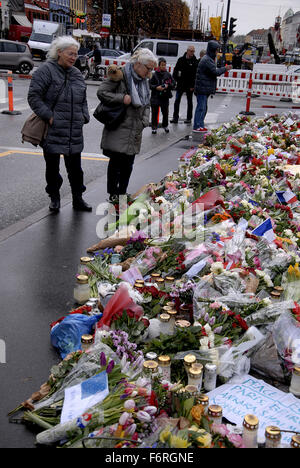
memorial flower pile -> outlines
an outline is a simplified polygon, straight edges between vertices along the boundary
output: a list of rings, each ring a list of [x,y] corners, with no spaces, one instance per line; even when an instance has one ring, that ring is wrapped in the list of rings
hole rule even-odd
[[[125,210],[119,204],[118,221],[109,225],[113,234],[87,250],[95,255],[88,271],[92,297],[96,297],[103,306],[101,318],[92,330],[93,343],[87,351],[75,350],[68,365],[64,363],[55,368],[39,399],[27,400],[23,419],[44,429],[37,437],[38,443],[69,447],[152,448],[244,448],[242,429],[223,422],[214,422],[200,403],[200,395],[206,392],[203,380],[198,388],[189,384],[189,375],[184,358],[191,353],[200,365],[215,364],[217,376],[216,386],[254,370],[251,365],[260,349],[271,336],[272,353],[259,367],[265,380],[277,378],[288,389],[299,354],[300,332],[300,125],[299,116],[291,113],[287,115],[267,115],[262,118],[239,117],[207,134],[203,143],[181,155],[178,171],[170,172],[160,183],[148,185]],[[75,418],[64,424],[60,420],[68,395],[68,390],[100,375],[108,379],[102,398]],[[114,275],[110,264],[113,254],[119,254],[122,274]],[[170,356],[171,371],[157,364],[158,357]],[[115,235],[125,228],[129,228],[127,236]],[[152,361],[152,368],[145,367],[145,361]],[[270,373],[270,361],[276,371]],[[93,313],[87,308],[86,315]]]

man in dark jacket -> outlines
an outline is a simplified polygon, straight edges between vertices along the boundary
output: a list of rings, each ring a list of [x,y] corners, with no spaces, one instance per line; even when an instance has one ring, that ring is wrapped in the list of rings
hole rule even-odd
[[[217,68],[215,61],[220,45],[217,41],[209,41],[206,54],[199,63],[196,76],[195,89],[195,93],[197,97],[197,106],[194,119],[194,131],[205,131],[204,120],[207,113],[207,101],[209,96],[216,93],[217,77],[221,75],[232,68],[231,64],[224,67]]]
[[[178,123],[179,115],[179,111],[181,99],[183,94],[186,93],[187,97],[187,118],[183,123],[191,123],[193,112],[193,93],[195,84],[195,80],[198,63],[198,61],[195,55],[195,47],[191,45],[187,48],[187,52],[181,57],[178,60],[173,73],[173,77],[177,83],[177,88],[176,97],[174,105],[173,120],[172,118],[171,123]]]

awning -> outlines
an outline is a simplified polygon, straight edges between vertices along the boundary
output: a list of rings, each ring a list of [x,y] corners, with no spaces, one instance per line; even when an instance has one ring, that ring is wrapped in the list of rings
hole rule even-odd
[[[25,13],[14,13],[13,16],[17,23],[22,26],[25,27],[32,28],[32,25],[26,16]]]

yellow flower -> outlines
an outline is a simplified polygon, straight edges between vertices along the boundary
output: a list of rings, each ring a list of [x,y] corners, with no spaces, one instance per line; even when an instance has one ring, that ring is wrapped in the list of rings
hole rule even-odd
[[[171,434],[170,430],[168,429],[170,428],[167,428],[163,430],[160,434],[160,442],[165,443],[167,442]]]
[[[268,151],[268,155],[274,154],[274,149],[273,148],[269,148]]]
[[[185,439],[179,437],[175,435],[171,435],[170,440],[170,447],[173,448],[188,448],[191,444]]]
[[[208,448],[210,447],[212,442],[212,438],[211,434],[210,434],[203,430],[200,435],[196,439],[199,444],[200,444],[200,448]]]
[[[291,277],[294,273],[294,268],[291,264],[288,269],[288,273]]]

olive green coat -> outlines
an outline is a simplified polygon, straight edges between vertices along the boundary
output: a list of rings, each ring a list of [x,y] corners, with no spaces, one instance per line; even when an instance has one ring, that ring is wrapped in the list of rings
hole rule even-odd
[[[129,155],[139,154],[141,146],[143,129],[149,125],[150,105],[140,107],[136,108],[130,104],[127,109],[126,115],[124,120],[116,130],[109,130],[105,127],[104,127],[102,136],[101,145],[102,150],[108,150]],[[123,103],[124,96],[128,94],[124,78],[119,81],[114,81],[108,78],[107,77],[100,85],[97,92],[97,95],[100,101],[107,105],[114,104]]]

